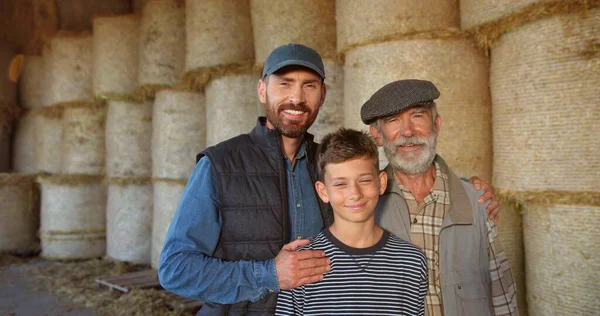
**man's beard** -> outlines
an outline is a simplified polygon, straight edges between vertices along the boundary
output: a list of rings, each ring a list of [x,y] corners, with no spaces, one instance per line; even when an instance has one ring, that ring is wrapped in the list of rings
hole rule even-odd
[[[400,136],[400,138],[394,141],[390,141],[383,137],[384,151],[389,163],[394,169],[410,175],[422,174],[431,166],[436,155],[437,134],[433,129],[430,138],[416,136],[408,137]],[[401,155],[398,151],[398,147],[407,145],[422,145],[421,149],[414,152],[403,152]]]
[[[299,104],[282,104],[278,107],[275,105],[271,105],[267,95],[266,100],[267,120],[273,125],[274,129],[283,135],[290,138],[296,138],[301,137],[306,133],[308,129],[314,122],[318,113],[318,109],[313,112],[305,103]],[[280,117],[280,112],[285,110],[292,110],[304,112],[308,114],[308,119],[306,123],[289,121],[286,123]]]

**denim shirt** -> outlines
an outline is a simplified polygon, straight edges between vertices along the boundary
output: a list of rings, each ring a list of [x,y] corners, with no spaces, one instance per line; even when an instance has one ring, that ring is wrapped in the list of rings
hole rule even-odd
[[[195,167],[184,190],[167,233],[158,268],[159,279],[162,286],[168,290],[182,296],[219,304],[230,304],[243,301],[257,301],[270,292],[279,292],[274,259],[262,261],[225,261],[211,256],[215,250],[220,236],[222,220],[219,209],[219,196],[218,191],[212,179],[212,167],[208,158],[203,157]],[[286,159],[284,164],[286,168],[291,241],[298,237],[309,238],[321,231],[322,219],[313,184],[308,171],[305,146],[303,144],[293,165]]]

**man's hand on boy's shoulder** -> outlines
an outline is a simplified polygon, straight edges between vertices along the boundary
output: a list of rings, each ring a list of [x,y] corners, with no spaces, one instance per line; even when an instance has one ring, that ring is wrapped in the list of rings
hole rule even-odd
[[[475,190],[479,190],[484,189],[485,191],[481,196],[478,201],[479,204],[483,204],[489,200],[490,202],[486,209],[490,220],[497,221],[499,217],[500,207],[494,188],[486,182],[482,180],[476,176],[472,176],[468,181],[474,186]]]
[[[306,250],[294,251],[299,247],[305,246],[309,244],[309,239],[299,239],[284,245],[281,250],[275,258],[275,264],[278,282],[281,290],[287,290],[311,283],[317,282],[323,279],[323,274],[330,270],[330,261],[325,255],[324,251],[320,250]]]

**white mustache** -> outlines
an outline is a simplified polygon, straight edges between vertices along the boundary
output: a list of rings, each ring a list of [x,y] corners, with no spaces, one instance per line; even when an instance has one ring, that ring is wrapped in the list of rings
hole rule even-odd
[[[393,142],[393,144],[396,148],[402,146],[403,146],[424,145],[428,143],[428,139],[423,137],[414,136],[410,137],[406,137],[402,136],[401,137]]]

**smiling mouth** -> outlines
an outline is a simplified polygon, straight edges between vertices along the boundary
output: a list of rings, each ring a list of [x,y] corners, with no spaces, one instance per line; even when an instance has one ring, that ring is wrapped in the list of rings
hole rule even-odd
[[[365,203],[352,205],[346,205],[346,209],[347,208],[351,210],[359,210],[363,208],[366,204],[366,201]]]

